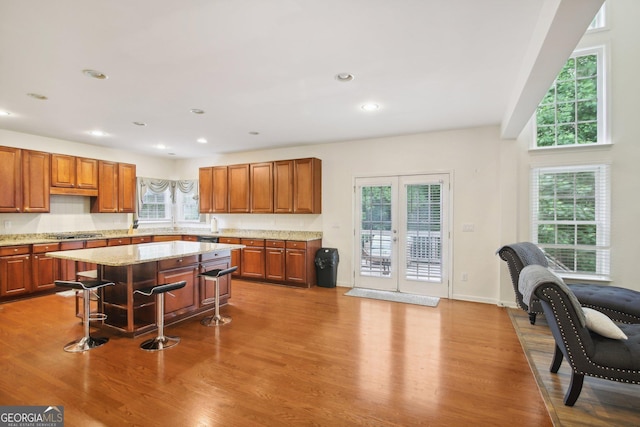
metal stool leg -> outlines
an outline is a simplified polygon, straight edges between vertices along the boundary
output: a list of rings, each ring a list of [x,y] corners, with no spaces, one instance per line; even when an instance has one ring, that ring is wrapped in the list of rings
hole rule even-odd
[[[164,293],[159,293],[156,297],[156,313],[158,328],[158,334],[156,338],[150,339],[143,342],[140,346],[141,349],[148,351],[157,351],[169,348],[177,345],[180,341],[180,337],[170,336],[164,336]]]
[[[63,349],[68,352],[83,352],[100,346],[106,343],[109,339],[105,337],[90,337],[90,301],[91,291],[88,289],[83,290],[84,310],[83,317],[84,337],[79,340],[70,342]]]
[[[215,296],[215,306],[214,315],[201,320],[201,324],[207,326],[217,326],[226,324],[231,322],[232,318],[220,315],[219,304],[219,278],[217,277],[215,278],[208,278],[208,280],[214,280]]]

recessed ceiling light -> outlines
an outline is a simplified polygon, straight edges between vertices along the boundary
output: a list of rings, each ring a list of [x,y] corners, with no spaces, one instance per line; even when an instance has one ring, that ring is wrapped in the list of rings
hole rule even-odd
[[[99,71],[90,69],[85,69],[81,72],[86,76],[97,79],[107,79],[108,77],[107,75]]]
[[[46,100],[49,98],[46,96],[41,94],[33,93],[28,93],[27,96],[29,96],[35,99],[42,100]]]
[[[190,110],[190,111],[195,114],[204,114],[205,112],[204,110],[200,109],[194,109],[196,108]]]
[[[167,148],[164,144],[157,144],[156,147],[158,149],[163,150]]]
[[[255,135],[253,136],[258,135],[259,135],[259,132],[255,131],[250,131],[249,134],[251,135]]]
[[[355,78],[354,75],[353,75],[349,73],[340,73],[335,75],[335,79],[341,82],[347,82],[351,81]]]
[[[371,111],[375,111],[379,109],[380,108],[378,104],[372,103],[366,103],[361,106],[361,108],[362,110],[370,112]]]
[[[10,112],[6,111],[0,111],[0,116],[10,116],[11,114]]]
[[[90,133],[92,136],[101,137],[108,135],[104,132],[100,130],[92,130],[94,131],[90,131]]]
[[[135,121],[131,123],[135,124],[134,125],[143,127],[148,125],[144,122]]]
[[[199,138],[198,137],[197,142],[203,144],[207,143],[207,139],[205,138]]]

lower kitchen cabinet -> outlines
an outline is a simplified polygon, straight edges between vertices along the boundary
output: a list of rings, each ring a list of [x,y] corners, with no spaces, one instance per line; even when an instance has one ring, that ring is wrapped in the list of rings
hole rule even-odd
[[[246,245],[241,251],[242,260],[241,261],[241,277],[260,279],[265,279],[265,249],[264,245],[265,241],[264,239],[241,239],[241,244]]]
[[[316,285],[315,263],[315,255],[317,251],[321,246],[321,240],[313,240],[311,241],[287,241],[285,255],[285,281],[289,284],[302,287],[310,287]]]
[[[165,294],[165,316],[170,314],[175,315],[181,314],[185,312],[194,310],[199,304],[199,293],[196,284],[196,277],[198,273],[197,265],[195,263],[186,267],[169,270],[162,270],[158,272],[158,284],[162,284],[173,283],[181,281],[186,281],[186,285],[182,288],[170,292],[174,295]]]
[[[49,243],[45,244],[34,244],[32,250],[32,292],[56,288],[54,282],[59,276],[59,272],[60,260],[45,256],[46,252],[58,251],[60,248],[60,243]]]
[[[229,257],[218,258],[216,255],[213,259],[206,260],[206,254],[203,254],[200,270],[200,274],[209,271],[217,269],[223,270],[231,267]],[[213,280],[205,280],[204,277],[200,277],[200,291],[199,304],[203,307],[202,301],[206,299],[215,299],[215,285]],[[230,286],[231,278],[229,274],[219,278],[219,290],[220,304],[222,305],[227,302],[231,295],[231,288]]]
[[[238,268],[231,276],[240,276],[241,272],[241,249],[231,250],[231,261],[230,266],[237,266]],[[241,244],[241,238],[225,237],[220,237],[219,240],[220,243],[233,244]]]
[[[31,292],[31,257],[29,244],[21,246],[9,246],[0,248],[0,297],[9,297],[23,295],[27,294]]]
[[[280,281],[284,281],[285,277],[285,241],[281,240],[267,240],[265,244],[265,278],[269,280]]]

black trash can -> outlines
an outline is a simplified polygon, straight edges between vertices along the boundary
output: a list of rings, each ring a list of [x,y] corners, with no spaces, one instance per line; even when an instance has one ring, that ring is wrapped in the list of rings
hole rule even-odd
[[[315,261],[317,281],[317,286],[330,288],[336,286],[337,278],[337,271],[339,260],[338,250],[335,248],[321,248],[316,252]]]

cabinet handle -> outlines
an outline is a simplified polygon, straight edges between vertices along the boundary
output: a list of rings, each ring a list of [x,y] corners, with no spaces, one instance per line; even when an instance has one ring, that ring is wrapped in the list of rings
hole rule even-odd
[[[183,263],[183,259],[178,259],[177,262],[181,263],[182,261]]]

